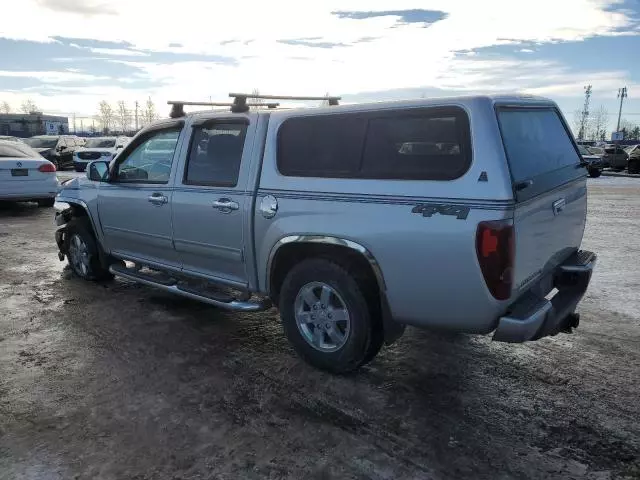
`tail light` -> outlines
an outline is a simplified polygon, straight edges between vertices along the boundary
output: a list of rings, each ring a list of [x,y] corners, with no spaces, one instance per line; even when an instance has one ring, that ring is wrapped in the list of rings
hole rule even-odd
[[[476,242],[477,255],[481,270],[486,284],[493,297],[500,301],[510,298],[513,281],[513,272],[515,252],[514,229],[512,222],[508,221],[500,221],[480,222],[477,229]]]
[[[56,172],[56,168],[54,164],[50,162],[48,162],[39,166],[38,171],[45,173],[54,173]]]

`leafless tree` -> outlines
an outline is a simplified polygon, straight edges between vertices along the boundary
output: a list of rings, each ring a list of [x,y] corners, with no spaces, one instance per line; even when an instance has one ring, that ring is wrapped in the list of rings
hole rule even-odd
[[[606,137],[608,124],[609,120],[609,115],[607,109],[602,105],[591,115],[590,124],[590,134],[589,138],[592,140],[602,140]]]
[[[11,107],[9,103],[5,101],[3,101],[0,105],[0,112],[6,114],[12,113],[11,112]]]
[[[26,100],[22,102],[21,107],[22,112],[27,114],[38,111],[38,107],[35,102],[31,99],[26,99]]]
[[[263,108],[262,105],[264,103],[264,99],[260,98],[255,98],[260,94],[260,90],[256,88],[252,90],[252,95],[255,95],[256,97],[250,97],[246,100],[250,103],[254,103],[259,105],[254,107],[250,107],[251,109],[256,110]]]
[[[155,105],[150,96],[145,104],[145,108],[143,113],[143,117],[146,124],[150,124],[158,118],[158,114],[157,114]]]
[[[635,129],[636,125],[629,121],[628,119],[622,118],[620,121],[620,126],[619,131],[623,131],[624,133],[624,139],[629,139],[631,136],[633,130]]]
[[[129,111],[127,108],[125,101],[122,100],[117,103],[117,119],[119,127],[122,133],[125,133],[129,131],[131,127],[131,119]]]
[[[112,127],[114,119],[114,114],[113,110],[111,106],[108,102],[103,100],[99,104],[98,120],[102,126],[103,131],[106,135],[109,133]]]

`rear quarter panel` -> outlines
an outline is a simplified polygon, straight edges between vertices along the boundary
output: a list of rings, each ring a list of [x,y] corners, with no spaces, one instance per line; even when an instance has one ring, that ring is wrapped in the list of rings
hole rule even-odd
[[[276,162],[276,132],[287,114],[272,118],[269,125],[257,203],[266,195],[276,196],[279,206],[278,213],[273,219],[264,219],[256,209],[255,218],[256,251],[260,290],[268,292],[269,264],[279,240],[290,235],[326,235],[353,241],[363,246],[372,254],[382,270],[387,296],[393,317],[402,323],[476,333],[490,332],[506,305],[493,299],[486,287],[477,261],[475,243],[477,225],[479,221],[511,218],[513,214],[513,197],[510,180],[491,102],[483,99],[458,104],[470,116],[473,150],[473,159],[469,171],[459,179],[451,181],[408,181],[285,177],[278,172]],[[433,213],[433,206],[448,206],[462,215]],[[479,180],[484,172],[488,180]]]

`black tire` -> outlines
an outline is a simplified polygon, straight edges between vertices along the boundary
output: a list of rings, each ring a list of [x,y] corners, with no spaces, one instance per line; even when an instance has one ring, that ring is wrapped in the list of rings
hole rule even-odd
[[[65,250],[69,265],[74,273],[82,279],[93,281],[111,280],[114,276],[107,269],[103,267],[100,261],[98,248],[100,248],[94,236],[92,228],[87,218],[83,217],[76,217],[71,219],[66,229],[65,242]],[[87,253],[86,271],[74,261],[73,245],[75,236],[79,237],[86,247]]]
[[[55,198],[51,198],[49,199],[42,199],[37,202],[39,207],[44,207],[49,208],[53,207],[55,202]]]
[[[593,169],[589,169],[588,172],[589,176],[593,178],[596,178],[601,176],[602,172],[600,169],[594,168]]]
[[[630,160],[628,164],[628,173],[631,174],[639,174],[640,172],[640,159],[633,159],[635,160]]]
[[[280,314],[286,336],[298,354],[310,364],[320,369],[339,374],[351,372],[372,360],[378,354],[383,342],[383,334],[377,304],[371,299],[375,297],[363,281],[356,280],[357,276],[352,274],[346,269],[332,261],[319,258],[315,258],[302,261],[291,269],[287,275],[280,290],[279,303]],[[307,341],[298,327],[295,315],[295,301],[302,288],[312,282],[320,282],[329,286],[342,298],[349,313],[350,329],[345,342],[339,349],[331,352],[321,351],[315,348]]]

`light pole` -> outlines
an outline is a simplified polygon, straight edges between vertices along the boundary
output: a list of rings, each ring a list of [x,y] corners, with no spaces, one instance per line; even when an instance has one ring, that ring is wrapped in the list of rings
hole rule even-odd
[[[620,99],[619,111],[617,123],[616,132],[618,132],[620,128],[621,116],[621,114],[624,98],[627,98],[627,88],[626,86],[619,89],[617,97],[618,98]]]

